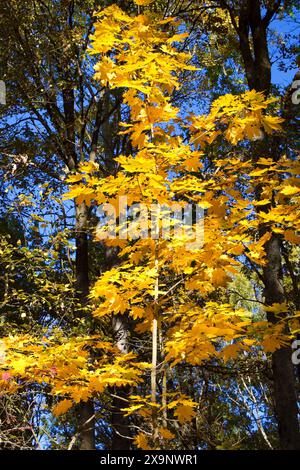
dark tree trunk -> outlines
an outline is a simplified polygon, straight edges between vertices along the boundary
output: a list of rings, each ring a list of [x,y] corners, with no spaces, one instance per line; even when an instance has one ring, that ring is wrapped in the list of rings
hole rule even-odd
[[[82,307],[86,305],[88,293],[89,293],[89,276],[88,253],[88,240],[87,235],[88,209],[84,203],[76,205],[76,289],[79,301]],[[95,428],[94,405],[93,400],[89,400],[88,402],[78,404],[78,411],[79,432],[80,438],[80,450],[95,450]],[[83,313],[79,311],[79,316]]]
[[[274,390],[274,398],[276,415],[281,448],[287,450],[300,450],[300,441],[297,399],[295,385],[295,370],[291,359],[292,351],[291,347],[282,347],[274,352],[272,356],[272,363]],[[264,294],[266,304],[271,305],[274,303],[282,303],[286,302],[282,280],[282,262],[281,257],[280,242],[277,236],[273,234],[271,239],[267,243],[265,248],[268,261],[263,271],[264,285],[265,285]],[[272,314],[268,314],[268,320],[274,324],[279,320]]]
[[[89,275],[88,252],[88,239],[87,235],[88,215],[88,209],[85,203],[75,204],[76,217],[75,236],[76,249],[75,262],[76,288],[76,293],[79,303],[76,313],[80,316],[85,316],[84,308],[87,302],[87,298],[89,291]],[[64,145],[67,157],[67,163],[70,171],[77,169],[78,161],[75,144],[75,100],[73,87],[70,85],[63,90],[63,102],[66,132]],[[87,402],[78,404],[79,446],[80,450],[91,450],[95,449],[95,428],[94,405],[92,399]]]
[[[240,49],[245,68],[249,88],[264,93],[267,97],[271,87],[271,66],[267,38],[267,29],[271,20],[278,10],[282,2],[278,1],[272,2],[271,6],[267,8],[262,18],[261,2],[257,0],[243,0],[240,4],[238,13],[239,21],[237,25],[235,18],[237,12],[234,7],[230,8],[227,2],[221,2],[224,8],[228,8],[239,39]],[[292,351],[290,347],[282,347],[272,354],[272,364],[274,388],[274,400],[281,449],[300,449],[300,439],[297,400],[295,386],[295,371],[291,359]],[[282,303],[286,301],[282,281],[282,257],[279,238],[276,234],[272,234],[271,238],[265,247],[267,263],[263,270],[265,304],[270,305],[277,303]],[[270,142],[256,143],[253,147],[254,158],[260,157],[260,153],[276,160],[279,156],[272,152]],[[268,320],[274,324],[278,320],[272,315],[268,315]],[[257,197],[259,198],[260,191],[257,187]],[[262,206],[259,210],[267,210]],[[265,230],[262,226],[261,233]]]
[[[84,403],[79,404],[78,409],[79,430],[80,434],[80,441],[79,450],[95,450],[95,426],[94,407],[94,403],[92,399]]]

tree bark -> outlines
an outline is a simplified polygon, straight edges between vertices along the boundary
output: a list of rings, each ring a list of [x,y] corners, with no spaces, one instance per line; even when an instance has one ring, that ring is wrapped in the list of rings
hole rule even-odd
[[[94,404],[93,400],[89,400],[85,403],[79,404],[78,411],[79,427],[80,439],[79,450],[95,450],[95,419]]]
[[[297,400],[295,384],[295,371],[291,360],[292,350],[290,346],[286,346],[276,350],[272,355],[273,385],[274,383],[274,399],[277,422],[281,448],[285,450],[300,450],[300,441]],[[265,284],[264,295],[266,304],[271,305],[274,303],[283,303],[286,301],[282,279],[282,263],[280,245],[280,241],[274,233],[271,238],[267,243],[265,248],[267,259],[267,263],[263,270],[264,286]],[[279,320],[272,314],[267,314],[268,322],[275,323]]]
[[[122,387],[115,387],[112,403],[112,422],[113,436],[111,450],[130,450],[131,445],[131,441],[130,439],[131,435],[129,417],[124,415],[126,414],[121,410],[127,406],[127,399],[130,392],[130,386],[126,386]],[[112,323],[116,344],[121,354],[125,354],[129,352],[128,337],[128,327],[126,323],[126,319],[121,315],[117,315],[113,317]]]
[[[278,10],[282,2],[278,1],[268,8],[262,18],[261,2],[257,0],[242,0],[239,12],[239,19],[238,26],[235,20],[236,12],[229,8],[227,2],[221,2],[225,8],[229,9],[233,24],[239,37],[239,42],[249,88],[264,93],[267,97],[271,87],[271,66],[267,38],[267,28],[272,18]],[[272,363],[275,407],[280,443],[280,448],[288,450],[300,450],[300,439],[297,400],[295,385],[295,371],[291,359],[292,349],[288,346],[276,350],[272,356]],[[286,302],[282,279],[282,257],[279,237],[274,232],[265,247],[267,264],[263,268],[264,291],[265,303],[270,306],[274,303],[282,303]],[[262,152],[263,156],[268,155],[276,161],[279,156],[272,152],[270,142],[263,142],[254,144],[254,159]],[[275,324],[278,320],[273,315],[268,315],[268,321]],[[257,196],[259,200],[259,189],[257,188]],[[262,206],[259,210],[267,210]],[[262,226],[261,230],[263,234],[264,229]]]
[[[82,307],[86,305],[88,293],[89,293],[89,276],[88,253],[88,240],[86,231],[88,219],[88,209],[85,203],[76,204],[76,258],[75,262],[76,266],[76,289],[79,302]],[[78,408],[79,434],[80,438],[80,442],[79,446],[80,450],[95,450],[95,416],[93,400],[90,399],[87,403],[79,403]],[[82,311],[78,313],[82,316]]]
[[[126,407],[128,403],[128,397],[130,394],[130,388],[128,385],[123,387],[112,387],[112,410],[111,425],[113,433],[111,444],[111,450],[130,450],[131,446],[131,437],[130,420],[121,409]],[[113,338],[120,354],[127,354],[129,351],[129,345],[128,341],[129,331],[126,316],[118,314],[112,317],[112,322]],[[119,264],[119,260],[116,247],[105,247],[105,270],[111,269]],[[113,160],[111,160],[110,165],[113,165]]]
[[[85,316],[84,309],[87,302],[87,298],[89,291],[89,276],[87,228],[88,222],[88,209],[85,203],[79,203],[75,202],[75,241],[76,247],[75,264],[76,286],[76,294],[79,304],[77,312],[78,316]],[[74,90],[72,84],[66,86],[62,93],[63,97],[63,102],[65,125],[65,139],[64,143],[67,159],[67,164],[70,171],[77,169],[78,161],[75,143],[76,136],[75,125],[75,103]],[[91,450],[95,449],[95,427],[94,408],[93,401],[90,400],[86,403],[80,403],[78,406],[79,438],[79,446],[80,450]]]

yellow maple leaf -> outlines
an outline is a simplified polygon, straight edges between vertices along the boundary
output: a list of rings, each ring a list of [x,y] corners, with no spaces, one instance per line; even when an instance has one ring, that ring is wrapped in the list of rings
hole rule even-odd
[[[140,6],[147,6],[151,4],[152,2],[153,4],[155,0],[134,0],[134,3]]]
[[[288,306],[285,302],[283,303],[273,303],[272,306],[265,306],[264,309],[265,311],[274,313],[275,314],[280,314],[288,311]]]
[[[64,414],[73,406],[73,402],[71,400],[65,399],[63,400],[62,400],[55,405],[52,411],[54,415],[58,417],[59,416]]]
[[[144,433],[140,433],[135,437],[134,442],[134,444],[139,448],[143,450],[152,450],[151,446],[148,443],[148,441],[146,436]]]
[[[85,162],[80,164],[80,171],[81,171],[88,174],[98,170],[99,168],[99,164],[95,162],[91,161],[87,162]]]
[[[281,344],[280,340],[276,337],[272,336],[268,336],[262,341],[262,345],[264,349],[265,352],[269,352],[272,353],[278,349],[280,348]]]
[[[176,437],[174,433],[172,433],[169,429],[161,427],[158,430],[161,436],[165,439],[172,439]]]
[[[183,33],[179,34],[176,34],[168,39],[167,42],[169,43],[176,42],[180,42],[184,39],[189,36],[189,33]]]
[[[186,405],[179,405],[174,412],[174,415],[178,417],[179,422],[182,424],[185,422],[189,422],[195,417],[196,413],[193,408],[193,407]]]
[[[126,416],[128,416],[133,413],[137,411],[138,410],[139,410],[144,406],[143,403],[141,404],[132,405],[129,407],[121,409],[123,410],[121,411],[126,412]]]
[[[230,359],[233,359],[237,357],[238,355],[238,353],[241,349],[242,345],[238,343],[234,343],[234,344],[227,345],[220,353],[223,357],[225,362],[226,362]]]
[[[275,116],[264,116],[262,120],[263,125],[266,131],[266,132],[271,133],[274,131],[278,131],[282,130],[281,123],[285,120],[281,118]]]
[[[285,240],[291,243],[298,244],[300,244],[300,236],[296,234],[293,230],[287,230],[284,232],[284,236]]]
[[[79,173],[75,174],[72,174],[67,177],[66,182],[71,183],[75,183],[81,181],[82,181],[83,177],[83,175]]]
[[[269,199],[261,199],[263,200],[253,202],[253,205],[258,206],[263,206],[271,203],[271,200]]]
[[[289,185],[282,189],[280,192],[285,195],[294,195],[300,192],[300,187],[292,186]]]
[[[225,270],[221,268],[215,268],[212,274],[212,283],[216,286],[224,286],[230,279]]]

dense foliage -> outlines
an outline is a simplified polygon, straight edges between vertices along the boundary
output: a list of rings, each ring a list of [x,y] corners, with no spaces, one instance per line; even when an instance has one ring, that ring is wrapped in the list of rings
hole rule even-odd
[[[0,51],[0,63],[8,89],[7,106],[1,106],[0,147],[1,160],[0,279],[1,345],[0,360],[0,448],[104,449],[300,449],[298,335],[300,330],[299,259],[300,227],[299,216],[300,190],[298,148],[299,108],[296,80],[285,88],[272,83],[272,54],[282,73],[297,66],[296,38],[281,31],[280,22],[299,22],[297,2],[139,0],[114,2],[96,1],[9,1],[0,4],[1,40],[9,46]]]

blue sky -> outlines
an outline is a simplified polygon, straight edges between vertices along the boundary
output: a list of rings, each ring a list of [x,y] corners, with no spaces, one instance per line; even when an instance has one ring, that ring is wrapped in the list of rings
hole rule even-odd
[[[298,46],[300,42],[300,13],[299,11],[295,13],[295,18],[286,19],[283,21],[277,19],[272,22],[270,29],[285,35],[290,34],[294,36],[298,36]],[[292,67],[285,71],[279,69],[278,63],[274,63],[272,67],[272,82],[277,85],[285,87],[289,86],[292,82],[295,75],[297,71],[297,67]],[[271,57],[276,51],[274,50],[270,49]],[[299,53],[300,55],[300,48]],[[296,37],[295,40],[296,43]]]

